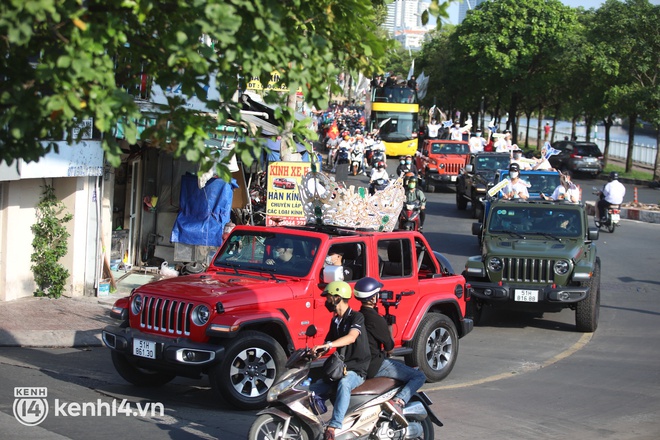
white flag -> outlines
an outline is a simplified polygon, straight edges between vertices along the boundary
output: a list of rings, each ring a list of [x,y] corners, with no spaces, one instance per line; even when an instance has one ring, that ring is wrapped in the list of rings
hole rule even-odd
[[[407,80],[410,80],[414,74],[414,59],[413,59],[411,64],[410,71],[409,69]]]

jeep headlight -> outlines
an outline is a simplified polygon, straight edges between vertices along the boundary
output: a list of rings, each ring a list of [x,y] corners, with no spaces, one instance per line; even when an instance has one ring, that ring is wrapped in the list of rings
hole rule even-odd
[[[137,295],[133,295],[133,297],[131,301],[131,310],[134,315],[139,315],[142,309],[143,303],[143,299],[141,295],[135,294]]]
[[[502,270],[503,267],[503,263],[501,258],[497,257],[491,257],[488,261],[488,266],[489,270],[497,272]]]
[[[210,311],[208,307],[204,305],[199,305],[195,307],[192,313],[192,320],[195,325],[199,326],[203,326],[208,322],[210,315]]]
[[[555,262],[554,266],[554,270],[557,275],[564,275],[568,273],[570,266],[569,262],[566,260],[559,260]]]

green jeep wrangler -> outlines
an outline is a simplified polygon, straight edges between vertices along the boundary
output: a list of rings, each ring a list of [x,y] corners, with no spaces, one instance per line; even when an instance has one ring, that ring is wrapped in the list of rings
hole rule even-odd
[[[465,269],[466,287],[471,297],[468,307],[476,325],[480,319],[484,305],[499,306],[542,312],[571,308],[576,311],[576,331],[593,332],[598,326],[600,299],[600,260],[596,254],[596,245],[592,242],[598,239],[598,228],[590,227],[584,205],[555,201],[531,200],[524,201],[508,200],[496,200],[491,206],[486,223],[473,223],[472,234],[482,236],[482,255],[469,257]]]

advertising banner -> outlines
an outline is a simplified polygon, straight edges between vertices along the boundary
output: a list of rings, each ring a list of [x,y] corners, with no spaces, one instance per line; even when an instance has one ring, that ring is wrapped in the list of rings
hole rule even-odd
[[[306,162],[272,162],[268,168],[266,226],[289,225],[304,225],[306,221],[301,201],[298,187],[300,184],[302,176],[306,174],[310,169],[310,164]]]

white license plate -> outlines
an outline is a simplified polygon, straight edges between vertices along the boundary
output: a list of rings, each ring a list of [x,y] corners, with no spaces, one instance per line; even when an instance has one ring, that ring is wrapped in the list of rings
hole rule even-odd
[[[538,302],[538,292],[539,291],[535,290],[515,289],[514,293],[514,297],[515,301],[522,302]]]
[[[156,344],[155,342],[138,339],[133,339],[133,355],[146,358],[155,359],[156,357]]]
[[[611,218],[612,222],[619,222],[620,220],[620,214],[611,214]]]
[[[452,182],[456,182],[457,178],[457,176],[451,176],[451,180]]]

